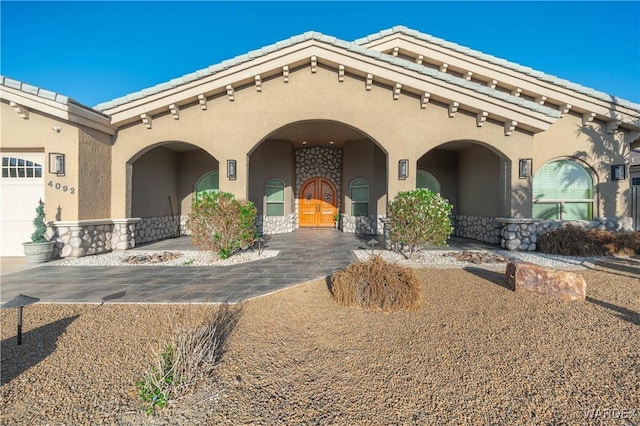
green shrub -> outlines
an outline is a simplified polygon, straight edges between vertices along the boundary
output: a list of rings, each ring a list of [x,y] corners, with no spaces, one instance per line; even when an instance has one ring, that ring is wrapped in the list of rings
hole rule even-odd
[[[242,305],[221,304],[223,305],[179,306],[173,308],[166,323],[171,329],[171,342],[165,345],[163,351],[155,356],[153,365],[136,384],[146,414],[153,414],[156,409],[166,407],[170,401],[177,399],[187,393],[189,387],[194,385],[201,378],[212,374],[215,366],[221,359],[227,347],[228,339],[236,328],[242,314]]]
[[[346,306],[357,306],[369,311],[376,310],[381,310],[385,312],[416,308],[420,305],[421,297],[420,282],[414,271],[410,268],[387,262],[379,256],[374,256],[367,261],[360,261],[353,263],[346,268],[334,273],[331,278],[331,292],[334,299],[337,303]]]
[[[544,234],[537,239],[537,250],[541,252],[555,255],[578,256],[600,256],[607,255],[632,256],[640,253],[640,232],[617,232],[598,230],[588,230],[578,226],[568,224],[555,229]]]
[[[39,203],[35,210],[36,211],[36,215],[32,223],[33,223],[35,230],[31,236],[31,241],[35,243],[43,243],[47,241],[45,236],[47,230],[45,222],[44,202],[39,199]]]
[[[167,344],[159,358],[159,366],[154,366],[145,374],[144,378],[136,383],[136,387],[138,388],[139,396],[143,403],[144,409],[147,414],[152,414],[156,408],[164,408],[167,404],[171,396],[171,390],[174,383],[173,370],[173,347]]]
[[[426,189],[416,189],[418,190],[400,192],[389,205],[387,213],[389,230],[389,237],[395,248],[408,258],[410,258],[425,245],[445,245],[453,229],[451,225],[450,215],[453,207],[449,202],[438,194]]]
[[[215,251],[223,259],[227,258],[237,251],[246,249],[253,245],[256,240],[257,230],[255,225],[256,209],[252,202],[244,200],[236,200],[232,194],[223,192],[212,192],[199,195],[192,205],[192,210],[188,217],[187,228],[191,231],[193,244],[198,248]]]

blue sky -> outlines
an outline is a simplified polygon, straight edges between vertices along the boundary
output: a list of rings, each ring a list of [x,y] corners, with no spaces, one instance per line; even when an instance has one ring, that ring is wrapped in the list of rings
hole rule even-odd
[[[9,1],[2,0],[0,4],[1,24],[0,74],[63,94],[91,106],[155,85],[261,47],[312,30],[350,41],[397,25],[401,25],[503,58],[640,104],[640,2],[428,2],[366,2],[362,1],[350,2],[219,2],[207,1],[185,2],[105,2],[59,2]]]

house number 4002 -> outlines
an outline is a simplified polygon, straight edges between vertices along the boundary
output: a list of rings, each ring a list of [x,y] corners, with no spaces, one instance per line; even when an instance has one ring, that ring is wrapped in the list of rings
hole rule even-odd
[[[48,183],[48,186],[51,187],[55,188],[57,190],[61,190],[64,192],[70,192],[71,194],[75,194],[75,188],[73,187],[69,187],[66,185],[62,185],[59,183],[55,183],[55,185],[51,179]]]

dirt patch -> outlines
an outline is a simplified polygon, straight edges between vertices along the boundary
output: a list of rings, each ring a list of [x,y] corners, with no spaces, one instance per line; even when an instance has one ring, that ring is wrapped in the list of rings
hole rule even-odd
[[[378,424],[590,424],[584,414],[593,409],[631,410],[640,408],[640,281],[634,265],[608,263],[605,269],[581,271],[587,282],[587,301],[571,302],[512,292],[503,287],[504,273],[482,269],[419,269],[424,300],[420,309],[389,314],[365,312],[360,309],[339,306],[332,300],[325,280],[319,280],[244,303],[243,317],[215,374],[182,400],[152,418],[140,413],[135,384],[167,338],[164,324],[170,309],[162,305],[35,305],[25,308],[24,345],[15,346],[15,310],[2,310],[2,379],[0,407],[0,423],[16,425],[49,424],[284,424],[326,424],[349,425]],[[637,410],[632,422],[640,420]]]

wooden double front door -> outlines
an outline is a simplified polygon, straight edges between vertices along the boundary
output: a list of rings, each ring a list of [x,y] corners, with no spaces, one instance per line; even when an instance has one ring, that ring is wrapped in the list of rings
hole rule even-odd
[[[308,180],[303,184],[299,196],[299,227],[333,227],[335,223],[334,217],[337,212],[337,195],[335,186],[327,179],[320,177],[316,177]]]

